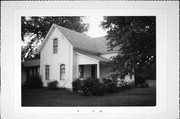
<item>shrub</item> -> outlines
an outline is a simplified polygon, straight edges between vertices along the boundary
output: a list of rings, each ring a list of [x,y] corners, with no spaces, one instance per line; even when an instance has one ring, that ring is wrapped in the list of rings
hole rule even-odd
[[[76,91],[81,90],[82,81],[79,79],[77,79],[72,82],[73,91]]]
[[[107,86],[101,83],[97,83],[94,87],[94,91],[95,95],[105,95],[106,94],[108,89]]]
[[[147,80],[145,77],[137,76],[135,78],[135,85],[136,87],[145,88],[149,87],[148,83],[146,82]]]
[[[89,78],[82,80],[82,91],[84,95],[88,96],[95,95],[94,90],[95,90],[95,86],[97,82],[98,81],[96,81],[92,79],[92,80]]]
[[[104,78],[103,81],[107,88],[107,93],[111,93],[116,92],[119,90],[117,86],[117,81],[112,79],[108,79]]]
[[[82,86],[81,87],[83,95],[88,96],[103,95],[107,92],[107,87],[103,84],[99,82],[99,79],[95,78],[88,78],[82,81]]]
[[[118,87],[121,87],[124,91],[126,89],[130,89],[134,87],[134,84],[132,83],[126,82],[128,81],[120,80],[118,83]]]
[[[57,87],[58,83],[55,79],[55,81],[52,81],[48,83],[48,89],[52,89],[55,90],[53,89],[58,89],[58,85]]]
[[[99,83],[99,79],[97,78],[93,78],[89,77],[87,78],[86,79],[86,80],[90,80],[96,83]]]
[[[105,85],[106,85],[108,89],[108,93],[119,92],[126,90],[124,89],[129,89],[133,88],[133,85],[123,80],[112,79],[108,79],[104,78],[103,81]]]
[[[26,78],[28,79],[25,81],[25,87],[31,89],[42,88],[43,84],[43,83],[40,77],[37,76],[37,77]]]
[[[131,89],[135,86],[131,84],[132,85],[128,84],[126,87],[126,89]]]
[[[117,86],[120,87],[126,88],[128,84],[126,81],[122,80],[120,80],[119,82],[118,80]]]
[[[143,77],[138,75],[135,75],[135,86],[138,87],[144,87],[144,86],[146,83],[146,78]]]
[[[139,86],[142,88],[148,88],[149,86],[147,82],[142,84]]]

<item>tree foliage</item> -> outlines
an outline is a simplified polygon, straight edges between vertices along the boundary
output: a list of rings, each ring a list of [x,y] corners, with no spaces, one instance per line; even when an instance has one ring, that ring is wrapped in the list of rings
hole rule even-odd
[[[122,78],[127,74],[139,76],[144,78],[151,77],[155,78],[156,74],[156,17],[154,16],[130,16],[126,17],[124,16],[122,17],[118,16],[107,16],[109,17],[104,17],[104,21],[100,24],[103,28],[109,30],[107,31],[107,35],[106,37],[108,41],[108,45],[111,51],[115,48],[119,50],[119,55],[113,58],[113,60],[109,63],[112,63],[112,71],[115,72],[113,76]]]
[[[25,43],[27,36],[29,40],[30,39],[22,48],[22,53],[21,51],[22,57],[22,61],[30,59],[34,56],[38,58],[40,56],[36,56],[35,53],[37,50],[37,44],[43,40],[44,39],[52,24],[54,23],[61,26],[65,27],[69,29],[74,30],[81,33],[88,30],[88,24],[83,23],[82,21],[82,17],[77,16],[59,17],[27,17],[23,16],[25,17],[21,17],[21,40],[24,44],[24,41]]]

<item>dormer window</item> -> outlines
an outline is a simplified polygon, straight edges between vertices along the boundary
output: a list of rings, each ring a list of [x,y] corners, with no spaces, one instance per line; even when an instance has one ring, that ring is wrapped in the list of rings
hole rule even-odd
[[[53,51],[54,55],[56,53],[58,53],[58,39],[56,38],[54,39],[53,40]]]

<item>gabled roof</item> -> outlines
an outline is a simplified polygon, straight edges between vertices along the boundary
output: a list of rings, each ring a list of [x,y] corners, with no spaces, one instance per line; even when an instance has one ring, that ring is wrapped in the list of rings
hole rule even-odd
[[[46,43],[49,37],[49,36],[55,27],[56,28],[57,28],[71,44],[73,47],[73,48],[82,50],[91,52],[96,53],[106,53],[108,52],[107,41],[105,37],[102,37],[92,38],[89,36],[83,33],[80,33],[63,27],[55,24],[53,24],[50,29],[40,47],[39,52],[41,51],[43,47]]]
[[[55,25],[59,30],[67,39],[72,45],[74,48],[78,49],[92,52],[97,53],[99,53],[106,52],[107,48],[106,44],[106,40],[105,37],[93,38],[92,38],[89,36],[83,33],[79,33],[75,31],[62,27],[58,25]]]
[[[82,50],[91,52],[95,53],[99,53],[101,54],[111,52],[113,51],[108,51],[108,49],[107,42],[108,42],[105,37],[105,36],[102,37],[92,38],[89,36],[83,33],[80,33],[69,29],[55,24],[53,24],[48,32],[39,49],[39,53],[41,51],[43,47],[46,43],[49,37],[49,36],[54,28],[57,28],[66,38],[71,44],[73,47],[73,48]],[[118,52],[118,49],[120,48],[115,48],[113,52]]]
[[[107,51],[109,50],[107,44],[108,42],[106,38],[105,37],[105,36],[100,37],[92,38],[89,36],[83,33],[80,33],[66,28],[55,24],[53,24],[67,39],[72,45],[75,49],[78,49],[91,52],[95,53],[104,54],[102,53],[118,52],[119,48],[120,47],[116,47],[112,50],[114,51]]]

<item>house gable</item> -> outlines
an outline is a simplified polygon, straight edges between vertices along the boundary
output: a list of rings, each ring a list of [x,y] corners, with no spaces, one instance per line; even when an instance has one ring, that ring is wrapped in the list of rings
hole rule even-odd
[[[41,45],[38,52],[40,53],[45,45],[48,39],[55,28],[53,25],[52,25],[48,32]]]
[[[65,37],[63,33],[60,31],[58,29],[54,23],[49,30],[41,45],[39,49],[39,53],[40,53],[46,44],[47,42],[50,38],[50,37],[54,31],[58,32],[60,33],[56,33],[56,35],[52,37],[55,38],[60,38],[60,37],[65,40],[69,43],[71,44]],[[51,37],[51,39],[52,39],[52,38]]]
[[[63,34],[54,26],[52,26],[44,41],[40,50],[40,73],[42,77],[43,83],[44,81],[44,86],[47,86],[48,81],[46,80],[45,75],[45,68],[46,64],[48,64],[50,68],[49,69],[49,80],[57,80],[60,87],[72,88],[71,87],[72,74],[73,56],[73,47]],[[62,64],[62,62],[65,66],[65,80],[60,80],[60,64]],[[54,39],[56,38],[58,39],[57,46],[57,53],[54,53],[53,50],[53,39]]]

